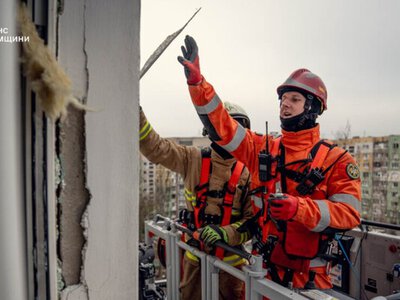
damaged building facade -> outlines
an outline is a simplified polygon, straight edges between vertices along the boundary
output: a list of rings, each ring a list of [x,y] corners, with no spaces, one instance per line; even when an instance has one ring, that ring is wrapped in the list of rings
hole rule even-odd
[[[2,123],[0,131],[1,146],[0,161],[1,168],[0,235],[0,299],[135,299],[137,295],[138,273],[138,236],[139,174],[138,129],[140,47],[140,1],[117,0],[113,1],[78,0],[60,1],[28,0],[26,5],[29,16],[34,22],[37,32],[70,80],[73,95],[89,108],[90,112],[69,106],[63,119],[50,119],[43,109],[43,102],[34,91],[39,85],[29,80],[19,63],[21,43],[0,43],[1,100],[0,109]],[[16,18],[18,6],[14,0],[3,0],[0,5],[3,34],[20,35]],[[42,87],[50,95],[54,87],[50,84]],[[47,72],[36,65],[40,76],[45,77]]]

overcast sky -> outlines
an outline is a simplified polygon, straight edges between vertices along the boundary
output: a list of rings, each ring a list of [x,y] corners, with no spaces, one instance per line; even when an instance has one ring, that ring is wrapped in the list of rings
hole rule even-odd
[[[252,121],[252,130],[264,133],[265,121],[269,121],[271,131],[279,131],[280,127],[276,89],[295,69],[304,67],[319,75],[326,84],[328,92],[328,110],[318,119],[323,137],[334,138],[334,133],[344,128],[349,120],[352,136],[380,136],[400,133],[400,0],[334,0],[329,1],[311,0],[270,0],[179,0],[146,0],[141,2],[141,66],[166,37],[181,27],[198,8],[203,7],[198,15],[170,46],[141,80],[141,104],[154,128],[163,136],[200,136],[202,126],[191,102],[182,68],[176,58],[180,53],[180,47],[186,34],[193,36],[198,43],[201,69],[203,75],[214,87],[222,100],[237,103],[246,110]]]

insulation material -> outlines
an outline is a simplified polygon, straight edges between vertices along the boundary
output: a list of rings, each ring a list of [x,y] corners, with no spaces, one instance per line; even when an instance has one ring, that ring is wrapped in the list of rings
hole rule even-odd
[[[89,110],[86,106],[81,103],[72,95],[71,82],[67,75],[57,62],[55,58],[44,44],[44,41],[39,37],[34,24],[31,20],[26,6],[23,4],[19,7],[18,18],[18,22],[22,36],[29,36],[29,42],[22,43],[22,62],[24,66],[24,71],[27,77],[31,82],[32,88],[39,98],[41,106],[45,114],[54,120],[60,117],[65,118],[67,114],[67,107],[70,103],[78,109]]]

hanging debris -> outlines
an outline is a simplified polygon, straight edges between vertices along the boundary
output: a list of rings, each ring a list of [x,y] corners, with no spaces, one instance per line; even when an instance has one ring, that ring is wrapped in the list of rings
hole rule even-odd
[[[39,98],[41,107],[48,117],[54,120],[60,117],[65,118],[67,114],[67,108],[70,103],[75,107],[82,110],[90,110],[88,107],[79,102],[79,100],[72,95],[71,81],[64,71],[57,62],[56,59],[45,45],[43,40],[39,37],[34,24],[31,20],[26,6],[23,4],[19,7],[18,16],[18,22],[22,36],[29,36],[29,42],[22,43],[22,61],[24,68],[24,72],[31,83],[32,88]]]
[[[140,72],[140,80],[144,75],[151,67],[155,62],[167,48],[171,43],[184,29],[200,10],[202,8],[199,8],[186,23],[184,26],[174,33],[168,36],[159,46],[153,53],[146,62],[142,68]]]

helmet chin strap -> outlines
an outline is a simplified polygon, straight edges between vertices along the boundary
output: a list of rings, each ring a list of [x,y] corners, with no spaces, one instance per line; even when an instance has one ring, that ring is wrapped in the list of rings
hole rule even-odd
[[[304,112],[296,116],[289,118],[280,118],[281,122],[281,128],[287,131],[295,132],[303,130],[312,128],[316,126],[316,120],[318,116],[318,114],[319,113],[315,112],[315,109],[312,104],[313,100],[309,98],[308,98],[305,103],[304,108]]]

